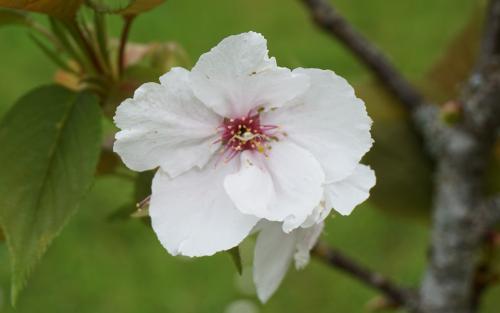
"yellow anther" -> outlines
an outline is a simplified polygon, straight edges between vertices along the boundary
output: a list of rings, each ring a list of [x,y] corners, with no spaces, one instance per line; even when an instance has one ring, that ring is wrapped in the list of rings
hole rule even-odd
[[[260,153],[264,153],[265,151],[265,147],[262,145],[258,144],[257,147],[257,151]]]

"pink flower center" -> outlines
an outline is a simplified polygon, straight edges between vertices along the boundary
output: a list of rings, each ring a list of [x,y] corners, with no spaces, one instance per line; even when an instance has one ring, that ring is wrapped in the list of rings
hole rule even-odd
[[[265,154],[271,149],[269,141],[278,140],[275,130],[279,127],[272,125],[262,125],[260,121],[260,117],[258,113],[254,114],[249,113],[248,115],[238,118],[225,118],[222,124],[218,128],[221,138],[216,142],[221,142],[223,146],[222,153],[226,162],[232,159],[239,153],[246,150],[250,150]]]

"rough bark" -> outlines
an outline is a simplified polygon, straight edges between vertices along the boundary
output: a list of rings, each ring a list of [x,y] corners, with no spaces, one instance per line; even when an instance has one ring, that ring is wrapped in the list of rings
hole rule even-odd
[[[454,127],[447,130],[447,139],[437,157],[438,164],[435,185],[435,194],[433,228],[428,269],[425,275],[421,288],[421,307],[423,312],[440,313],[473,313],[477,307],[474,303],[474,279],[478,255],[483,237],[490,226],[489,218],[496,208],[488,203],[484,193],[485,172],[500,122],[500,73],[499,69],[500,1],[492,0],[488,8],[488,16],[486,21],[482,45],[476,68],[464,90],[461,101],[463,108],[463,121]]]
[[[482,176],[484,169],[484,164],[480,152],[481,148],[471,136],[462,130],[457,130],[449,138],[448,145],[439,160],[437,170],[431,245],[428,268],[421,287],[421,311],[430,313],[445,312],[461,313],[470,312],[472,293],[472,285],[479,247],[482,234],[481,219],[478,210],[481,206]]]
[[[402,103],[411,115],[415,130],[421,137],[429,154],[436,164],[432,227],[428,265],[420,288],[420,297],[411,299],[417,301],[417,305],[405,300],[398,302],[410,310],[425,313],[471,313],[476,311],[480,294],[474,290],[479,253],[485,235],[500,219],[500,198],[487,199],[484,193],[485,172],[500,125],[500,0],[490,0],[481,47],[476,67],[464,89],[460,101],[463,119],[454,125],[444,125],[439,118],[439,108],[430,104],[397,70],[379,50],[360,34],[325,0],[302,0],[311,13],[314,21],[319,27],[340,41],[367,67],[389,92]]]

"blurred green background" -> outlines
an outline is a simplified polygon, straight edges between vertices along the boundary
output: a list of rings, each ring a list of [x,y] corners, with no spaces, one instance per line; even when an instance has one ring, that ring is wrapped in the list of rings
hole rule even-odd
[[[344,275],[313,260],[304,271],[291,270],[275,296],[265,305],[258,304],[252,287],[250,263],[252,241],[245,242],[243,249],[246,267],[242,278],[237,274],[227,254],[220,254],[213,257],[194,259],[170,257],[159,243],[151,230],[135,219],[109,222],[107,216],[132,199],[132,182],[122,178],[100,177],[78,213],[54,242],[36,269],[23,293],[15,310],[9,306],[9,263],[5,244],[0,244],[0,312],[109,312],[239,313],[326,313],[363,312],[376,293]],[[370,76],[342,47],[314,27],[299,1],[279,0],[222,0],[216,1],[170,0],[159,8],[138,18],[132,29],[131,40],[136,42],[175,41],[184,46],[193,61],[227,35],[253,30],[260,32],[268,39],[270,54],[276,56],[280,65],[292,67],[315,67],[332,69],[356,85],[369,84]],[[462,30],[482,3],[469,0],[378,0],[336,0],[335,4],[355,26],[383,49],[397,66],[413,81],[421,82],[455,35]],[[388,214],[370,202],[359,207],[349,218],[338,217],[329,219],[324,237],[332,244],[371,267],[409,286],[418,284],[424,270],[428,233],[425,219],[414,220],[406,217],[405,207],[399,207],[400,214]],[[6,28],[0,30],[1,75],[0,92],[0,117],[24,93],[38,85],[51,82],[55,68],[28,38],[26,29]],[[482,312],[498,313],[500,287],[488,291]],[[116,35],[119,23],[115,20],[112,24]],[[412,172],[405,178],[411,183]]]

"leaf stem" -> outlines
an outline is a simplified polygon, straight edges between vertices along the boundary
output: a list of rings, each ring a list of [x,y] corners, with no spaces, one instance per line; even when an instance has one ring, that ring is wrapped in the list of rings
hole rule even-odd
[[[135,15],[130,15],[128,16],[124,16],[124,24],[120,39],[119,49],[118,56],[118,74],[121,78],[121,76],[125,67],[125,50],[128,37],[132,23],[135,17]]]
[[[96,53],[83,33],[81,29],[79,24],[74,20],[68,24],[68,28],[76,41],[86,53],[92,64],[97,73],[101,74],[104,72],[102,67],[96,55]]]

